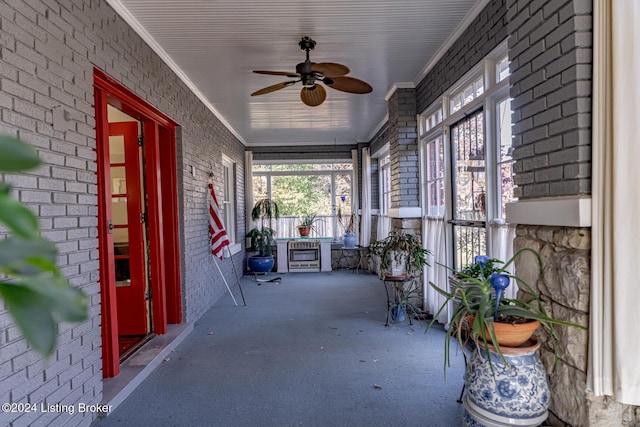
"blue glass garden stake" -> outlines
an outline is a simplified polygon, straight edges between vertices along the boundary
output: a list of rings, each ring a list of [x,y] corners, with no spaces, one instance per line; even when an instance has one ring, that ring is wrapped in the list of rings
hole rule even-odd
[[[491,286],[495,289],[496,293],[495,310],[494,319],[498,320],[498,309],[502,292],[509,286],[510,282],[510,278],[507,274],[503,274],[493,273],[489,278]]]

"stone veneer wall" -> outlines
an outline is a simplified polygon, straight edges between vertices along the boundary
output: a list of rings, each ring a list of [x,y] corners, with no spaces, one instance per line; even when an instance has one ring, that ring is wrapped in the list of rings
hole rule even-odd
[[[561,320],[588,326],[590,297],[590,264],[591,234],[589,228],[533,226],[519,226],[514,249],[532,248],[540,253],[544,267],[543,279],[539,279],[538,270],[534,259],[528,254],[516,261],[516,273],[542,295],[550,315]],[[559,344],[557,349],[559,359],[554,369],[554,354],[548,340],[541,346],[541,357],[550,377],[551,401],[549,424],[556,426],[592,426],[605,427],[640,426],[640,408],[621,404],[607,397],[595,397],[587,388],[588,331],[570,327],[558,326]],[[522,292],[520,296],[527,296]]]

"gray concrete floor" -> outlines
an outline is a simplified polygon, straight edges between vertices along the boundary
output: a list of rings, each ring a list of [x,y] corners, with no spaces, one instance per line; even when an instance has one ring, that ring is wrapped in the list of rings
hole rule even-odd
[[[231,287],[240,305],[236,307],[227,294],[196,323],[193,331],[135,391],[106,418],[96,420],[91,426],[419,426],[447,427],[461,425],[463,407],[456,401],[462,386],[463,364],[462,355],[454,356],[445,382],[443,376],[443,332],[440,327],[424,333],[426,324],[392,323],[385,328],[386,299],[383,283],[374,275],[340,271],[327,273],[292,273],[281,275],[283,282],[258,285],[249,275],[241,279],[247,305],[243,306],[237,286]]]

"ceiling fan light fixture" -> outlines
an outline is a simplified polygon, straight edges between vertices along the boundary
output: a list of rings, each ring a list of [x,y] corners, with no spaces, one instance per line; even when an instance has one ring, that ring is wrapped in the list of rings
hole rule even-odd
[[[281,75],[300,79],[270,86],[259,90],[251,94],[253,96],[260,95],[272,92],[298,82],[302,82],[301,98],[304,104],[311,106],[316,106],[321,104],[326,99],[326,91],[323,86],[317,85],[316,81],[321,81],[329,87],[341,91],[354,94],[364,94],[372,92],[372,87],[367,83],[361,80],[345,76],[350,72],[349,68],[341,64],[328,62],[318,63],[311,62],[309,56],[309,51],[315,48],[316,42],[309,37],[303,37],[299,43],[300,48],[306,52],[306,60],[296,65],[296,72],[292,73],[280,71],[267,71],[261,70],[253,72],[260,74]]]
[[[300,93],[301,100],[305,105],[312,106],[318,106],[323,103],[326,98],[326,90],[322,86],[318,85],[314,85],[312,88],[303,87]]]

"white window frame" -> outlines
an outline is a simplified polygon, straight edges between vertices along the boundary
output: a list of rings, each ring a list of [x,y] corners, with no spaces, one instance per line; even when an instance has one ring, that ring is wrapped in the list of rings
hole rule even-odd
[[[425,174],[422,179],[423,187],[423,211],[428,217],[430,194],[427,184],[428,180],[427,144],[441,136],[445,149],[445,199],[445,220],[449,221],[452,217],[452,201],[451,140],[449,134],[450,127],[470,113],[482,109],[484,114],[486,175],[487,179],[486,198],[487,196],[486,213],[487,231],[490,223],[504,223],[500,208],[500,194],[498,174],[500,170],[497,128],[497,105],[509,97],[509,77],[504,75],[504,64],[507,57],[507,44],[503,43],[471,70],[418,116],[421,143],[425,151],[423,162],[425,166],[421,172]],[[447,247],[452,248],[448,256],[447,264],[453,266],[453,225],[447,224]],[[486,248],[492,248],[491,233],[487,232]],[[439,109],[442,113],[441,121],[434,120],[434,115]]]
[[[331,212],[332,222],[333,237],[336,241],[342,238],[343,232],[338,224],[337,215],[338,206],[337,204],[336,183],[335,175],[343,175],[350,174],[350,194],[346,196],[351,200],[351,209],[353,209],[354,183],[353,163],[349,160],[341,160],[336,159],[335,161],[302,160],[290,161],[255,161],[253,165],[272,165],[295,164],[347,164],[352,165],[350,169],[315,170],[303,171],[252,171],[252,179],[256,176],[265,176],[267,191],[266,197],[272,198],[272,178],[275,176],[298,176],[325,175],[330,177],[331,186],[332,202]]]
[[[389,211],[391,204],[391,192],[390,159],[390,154],[387,154],[379,158],[379,181],[380,189],[379,193],[380,197],[380,216],[389,216]]]
[[[233,254],[240,252],[242,248],[237,238],[237,199],[236,195],[237,193],[236,162],[229,157],[223,154],[222,156],[223,194],[219,201],[222,212],[223,220],[230,242],[229,251]],[[227,252],[224,256],[228,256]]]

